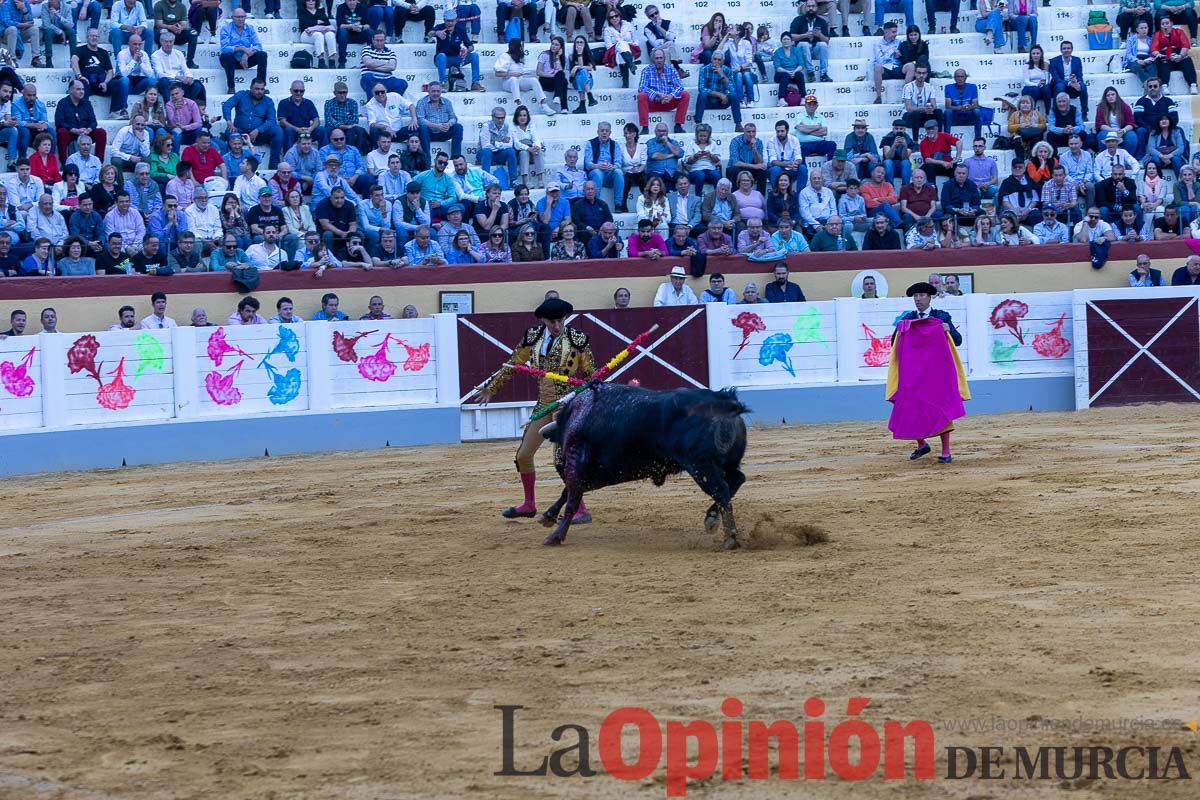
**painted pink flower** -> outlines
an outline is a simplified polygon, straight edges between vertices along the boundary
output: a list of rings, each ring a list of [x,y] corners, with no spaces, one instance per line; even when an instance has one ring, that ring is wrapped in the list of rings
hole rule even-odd
[[[214,403],[224,406],[238,405],[242,399],[241,391],[234,384],[235,379],[239,372],[244,362],[239,361],[223,375],[215,370],[205,375],[205,388]]]
[[[386,335],[375,353],[362,358],[358,364],[358,372],[366,379],[378,382],[387,382],[395,373],[398,366],[388,358],[387,348],[391,337]]]
[[[114,371],[108,374],[116,376],[110,383],[102,385],[97,393],[97,403],[108,410],[119,410],[127,408],[132,402],[136,393],[133,388],[124,383],[124,357],[122,357]]]
[[[208,356],[215,366],[221,366],[224,356],[231,353],[236,353],[246,358],[250,357],[244,351],[237,347],[229,344],[226,339],[224,328],[218,327],[209,337],[207,349]]]
[[[357,342],[366,336],[376,333],[377,330],[358,333],[348,338],[339,331],[334,331],[332,339],[332,345],[335,352],[339,359],[348,363],[354,363],[358,362],[359,357],[355,349]]]
[[[35,386],[35,380],[26,373],[32,362],[37,347],[32,347],[21,361],[16,364],[9,362],[0,363],[0,382],[13,397],[26,397],[31,395]]]
[[[96,362],[96,358],[99,348],[99,343],[95,336],[88,334],[76,340],[68,351],[67,360],[69,371],[74,375],[84,370],[99,383],[103,384]]]

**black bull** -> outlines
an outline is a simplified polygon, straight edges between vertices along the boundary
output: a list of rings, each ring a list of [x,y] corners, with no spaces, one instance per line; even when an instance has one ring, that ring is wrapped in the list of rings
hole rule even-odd
[[[731,501],[746,479],[739,466],[746,450],[746,427],[741,415],[748,411],[733,390],[684,389],[657,391],[617,384],[601,384],[586,390],[558,412],[554,422],[542,434],[556,445],[556,467],[566,486],[561,496],[539,519],[543,526],[558,525],[543,543],[547,545],[562,544],[585,492],[613,485],[649,478],[660,487],[668,476],[686,471],[714,501],[705,514],[704,526],[711,531],[720,517],[725,535],[724,549],[739,547]]]

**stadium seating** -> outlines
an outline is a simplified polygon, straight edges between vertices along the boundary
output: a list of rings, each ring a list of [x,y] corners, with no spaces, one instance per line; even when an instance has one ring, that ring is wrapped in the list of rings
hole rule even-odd
[[[869,57],[876,37],[832,38],[830,45],[830,83],[811,84],[807,90],[819,98],[821,113],[828,119],[829,137],[840,145],[855,118],[866,118],[877,141],[900,112],[901,81],[885,82],[884,104],[873,105],[874,88],[869,76]],[[1039,42],[1050,58],[1064,39],[1071,39],[1083,61],[1092,107],[1107,86],[1115,86],[1128,103],[1143,94],[1136,78],[1122,69],[1120,50],[1088,51],[1085,29],[1089,12],[1103,10],[1115,24],[1117,5],[1090,5],[1084,0],[1054,0],[1052,7],[1040,8]],[[993,106],[992,98],[1019,91],[1025,56],[1014,51],[994,55],[974,29],[969,0],[963,0],[959,34],[928,35],[934,72],[941,75],[962,66],[979,87],[982,102]],[[307,46],[299,42],[295,20],[295,0],[284,0],[281,20],[257,18],[250,20],[270,57],[268,92],[277,99],[286,97],[289,82],[302,79],[308,86],[307,95],[321,110],[336,81],[344,80],[361,104],[364,99],[358,84],[357,46],[351,46],[346,70],[290,70],[291,55]],[[565,113],[549,118],[535,114],[535,120],[548,147],[546,165],[551,168],[561,164],[565,149],[582,147],[600,120],[610,121],[619,140],[621,124],[634,120],[635,89],[621,89],[618,71],[600,67],[596,73],[596,96],[600,104],[583,115]],[[688,51],[699,39],[699,29],[713,12],[722,11],[731,22],[769,23],[775,43],[797,12],[791,0],[762,0],[750,4],[739,0],[694,0],[689,5],[669,0],[658,3],[664,18],[685,29],[679,43]],[[486,122],[492,106],[515,107],[512,97],[502,90],[490,67],[504,47],[495,41],[494,20],[495,0],[480,2],[484,24],[478,48],[486,93],[461,92],[450,95],[465,131],[464,149],[474,152],[474,132]],[[436,78],[432,44],[412,43],[415,28],[408,28],[409,43],[388,45],[400,58],[399,74],[410,82],[409,98],[420,98],[422,85]],[[208,44],[197,47],[198,76],[208,87],[208,114],[219,117],[224,95],[224,75],[217,60],[217,45]],[[760,136],[775,120],[796,118],[800,109],[777,107],[773,83],[760,83],[758,102],[744,112],[744,118],[760,124]],[[50,114],[67,89],[68,69],[20,69],[25,79],[35,82]],[[705,118],[714,128],[714,141],[722,150],[734,133],[729,111],[709,111]],[[126,122],[108,119],[108,98],[92,97],[100,121],[112,136]],[[1189,141],[1193,141],[1191,104],[1183,101],[1179,106],[1182,128]],[[1177,73],[1167,89],[1175,97],[1186,97],[1188,88]],[[991,151],[1003,176],[1011,159],[1010,151]],[[70,63],[65,44],[56,46],[55,64]],[[914,11],[917,25],[926,30],[924,5],[918,2]],[[236,78],[237,88],[245,88],[254,73],[240,70]],[[862,32],[861,14],[851,14],[851,33]],[[527,44],[532,59],[547,46],[544,34],[541,44]],[[698,65],[684,82],[695,93]],[[638,1],[637,27],[644,25],[643,2]],[[939,92],[947,77],[932,81]],[[630,217],[621,220],[623,228],[633,221]],[[653,113],[652,122],[667,116]],[[955,130],[970,135],[969,127]]]

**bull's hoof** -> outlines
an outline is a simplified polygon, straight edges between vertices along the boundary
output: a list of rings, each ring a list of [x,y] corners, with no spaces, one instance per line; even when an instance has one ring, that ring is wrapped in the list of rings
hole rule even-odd
[[[551,534],[544,539],[543,544],[545,546],[558,546],[565,543],[565,535],[561,537],[556,534]]]
[[[508,519],[523,518],[534,518],[537,514],[536,509],[527,509],[520,507],[510,507],[501,512],[501,516]]]
[[[711,511],[706,514],[704,521],[704,527],[706,532],[711,533],[715,528],[719,520],[719,512],[715,511]]]
[[[552,527],[557,523],[557,518],[548,511],[537,517],[537,522],[544,527]]]
[[[727,550],[734,550],[740,548],[740,542],[733,536],[726,538],[722,546],[722,549]]]
[[[592,522],[592,515],[586,511],[582,511],[576,513],[572,519],[572,524],[586,524]]]

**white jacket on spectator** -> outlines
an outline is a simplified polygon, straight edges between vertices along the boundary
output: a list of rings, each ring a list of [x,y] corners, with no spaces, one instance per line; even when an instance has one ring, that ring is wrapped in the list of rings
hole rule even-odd
[[[157,76],[161,78],[170,78],[176,80],[191,76],[191,71],[187,66],[184,52],[177,47],[173,47],[172,52],[168,55],[161,49],[156,50],[151,57],[151,63]]]
[[[199,240],[213,240],[222,235],[223,231],[219,211],[214,203],[210,199],[203,211],[194,203],[185,210],[190,229]]]
[[[630,52],[630,45],[636,41],[637,34],[632,22],[622,21],[619,30],[606,23],[603,29],[603,39],[605,48],[616,47],[616,53],[625,53]]]
[[[365,103],[365,110],[368,127],[378,125],[392,132],[398,131],[403,127],[416,127],[417,123],[415,111],[415,104],[402,95],[396,92],[388,92],[383,103],[378,102],[374,97]]]
[[[110,146],[114,156],[128,160],[132,155],[143,159],[148,157],[151,151],[150,133],[148,128],[143,128],[140,138],[131,125],[126,125],[118,131]]]

